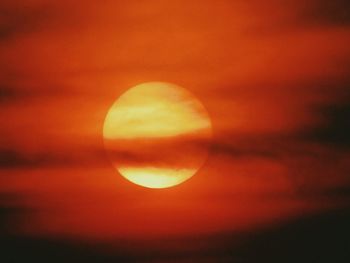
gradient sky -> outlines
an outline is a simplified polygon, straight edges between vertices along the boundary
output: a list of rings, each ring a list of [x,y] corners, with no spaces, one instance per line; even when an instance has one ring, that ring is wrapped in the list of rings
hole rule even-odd
[[[64,253],[60,262],[80,261],[93,262],[127,261],[178,262],[233,262],[288,262],[302,262],[291,248],[303,244],[306,232],[314,233],[310,249],[303,251],[309,261],[315,259],[314,252],[324,253],[317,262],[349,262],[349,246],[344,246],[345,234],[350,232],[345,219],[349,220],[350,174],[350,76],[350,3],[344,0],[266,1],[193,0],[165,1],[158,0],[104,1],[67,1],[13,0],[0,3],[0,240],[9,251],[25,251],[21,260],[9,252],[3,256],[3,260],[45,262],[54,255]],[[187,182],[174,188],[159,190],[146,189],[128,182],[120,176],[109,161],[104,150],[102,132],[104,119],[113,102],[130,87],[148,81],[165,81],[180,85],[196,95],[207,108],[213,124],[213,138],[210,157],[198,173]],[[316,249],[318,235],[325,240],[325,250]],[[261,249],[266,240],[272,246]],[[288,238],[295,232],[298,238]]]

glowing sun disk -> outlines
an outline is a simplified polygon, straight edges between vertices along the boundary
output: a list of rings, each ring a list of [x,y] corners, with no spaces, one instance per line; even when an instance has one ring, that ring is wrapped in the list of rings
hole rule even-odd
[[[207,141],[211,136],[211,121],[204,107],[199,100],[186,90],[173,84],[158,82],[150,82],[135,86],[123,93],[112,106],[106,116],[103,129],[104,142],[112,162],[121,175],[133,183],[150,188],[165,188],[180,184],[194,175],[203,164],[208,153]]]
[[[185,90],[172,84],[167,84],[166,89],[164,83],[154,82],[139,85],[123,94],[110,110],[106,118],[104,129],[104,137],[109,139],[158,137],[169,137],[193,132],[204,129],[208,129],[211,125],[210,121],[197,100],[193,100],[193,96]]]
[[[164,188],[173,186],[179,184],[184,181],[191,177],[196,171],[196,169],[177,169],[165,168],[143,167],[136,168],[134,167],[119,167],[118,171],[130,181],[134,183],[145,187],[152,188]]]

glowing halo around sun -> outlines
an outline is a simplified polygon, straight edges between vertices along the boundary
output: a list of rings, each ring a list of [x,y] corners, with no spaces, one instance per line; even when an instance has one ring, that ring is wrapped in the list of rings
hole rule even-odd
[[[165,188],[177,185],[187,180],[197,172],[207,158],[212,131],[212,124],[204,105],[188,91],[183,88],[173,84],[162,82],[149,82],[132,87],[120,96],[111,107],[106,116],[103,129],[104,144],[112,163],[121,175],[135,184],[150,188]]]

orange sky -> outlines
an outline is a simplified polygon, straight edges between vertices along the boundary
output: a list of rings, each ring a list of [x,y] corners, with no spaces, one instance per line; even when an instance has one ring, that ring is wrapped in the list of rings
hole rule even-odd
[[[154,240],[173,236],[184,237],[254,229],[348,204],[350,161],[348,123],[350,99],[349,92],[350,26],[348,14],[344,13],[343,1],[284,1],[280,0],[220,1],[162,1],[158,0],[126,1],[66,1],[16,0],[0,3],[0,207],[13,207],[22,211],[23,215],[11,221],[9,231],[20,235],[49,236],[89,240],[130,239]],[[206,163],[191,180],[174,188],[159,190],[145,189],[130,183],[117,174],[104,152],[102,130],[106,113],[115,100],[130,87],[147,81],[164,81],[177,84],[189,90],[206,106],[213,123],[212,151]]]

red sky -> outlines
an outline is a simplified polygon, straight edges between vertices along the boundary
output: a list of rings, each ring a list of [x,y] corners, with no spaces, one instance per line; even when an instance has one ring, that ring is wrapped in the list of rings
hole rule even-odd
[[[174,240],[191,240],[195,237],[214,235],[221,242],[226,242],[220,235],[269,228],[282,223],[338,208],[348,207],[350,183],[349,120],[350,95],[349,90],[350,29],[349,4],[345,1],[308,0],[304,1],[224,1],[156,1],[66,1],[17,0],[0,3],[0,206],[9,235],[108,243],[116,248],[115,240],[145,241]],[[166,81],[182,86],[197,96],[207,108],[213,124],[212,150],[208,159],[197,175],[185,183],[174,188],[159,190],[146,189],[129,183],[118,174],[106,157],[103,146],[102,128],[106,113],[115,100],[130,87],[147,81]],[[171,246],[175,253],[189,247],[174,242]]]

